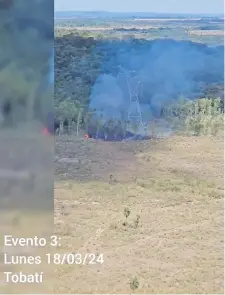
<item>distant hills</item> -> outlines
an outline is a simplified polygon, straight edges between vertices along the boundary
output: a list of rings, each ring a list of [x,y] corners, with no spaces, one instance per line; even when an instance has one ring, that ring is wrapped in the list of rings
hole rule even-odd
[[[99,18],[103,19],[108,18],[181,18],[200,17],[213,17],[222,18],[225,16],[222,14],[195,14],[175,13],[171,14],[167,13],[142,12],[118,12],[98,11],[56,11],[55,14],[55,19],[61,19],[82,18],[95,18],[93,19]]]

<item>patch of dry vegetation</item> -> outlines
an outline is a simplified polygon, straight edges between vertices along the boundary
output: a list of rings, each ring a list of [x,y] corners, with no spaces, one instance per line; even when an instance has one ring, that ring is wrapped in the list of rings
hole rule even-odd
[[[56,267],[56,278],[55,293],[83,293],[87,292],[108,293],[127,293],[133,291],[140,293],[223,293],[223,145],[222,141],[207,137],[173,137],[166,140],[126,143],[107,143],[99,141],[76,141],[66,142],[64,146],[64,156],[73,146],[74,155],[70,154],[71,159],[76,156],[91,170],[91,174],[87,174],[82,180],[72,180],[73,175],[67,175],[71,180],[57,182],[55,186],[55,215],[56,233],[62,237],[63,245],[61,252],[93,253],[98,254],[103,253],[105,263],[93,265],[65,265]],[[67,170],[72,172],[72,166]],[[94,180],[95,172],[98,177]],[[91,144],[94,148],[90,151]]]

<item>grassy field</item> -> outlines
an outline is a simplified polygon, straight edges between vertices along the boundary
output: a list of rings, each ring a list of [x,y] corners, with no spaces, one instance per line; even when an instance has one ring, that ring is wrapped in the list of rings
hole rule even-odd
[[[56,150],[56,173],[58,179],[55,184],[55,223],[57,235],[62,236],[62,254],[71,252],[103,254],[105,263],[93,265],[64,265],[56,268],[55,293],[127,293],[131,292],[146,293],[223,293],[223,155],[223,142],[209,137],[184,137],[174,136],[168,139],[151,141],[115,143],[61,137],[57,139]]]
[[[126,142],[109,142],[65,136],[56,137],[55,152],[55,234],[61,238],[61,247],[53,248],[16,248],[10,253],[16,255],[41,255],[43,261],[42,265],[6,266],[0,265],[1,269],[29,273],[44,271],[44,284],[0,285],[3,293],[28,293],[32,292],[43,293],[153,293],[174,293],[223,294],[223,275],[224,271],[223,244],[224,217],[223,188],[223,140],[207,137],[196,137],[172,136],[166,139]],[[15,236],[29,237],[35,234],[47,237],[52,228],[50,223],[51,212],[29,210],[25,212],[15,211],[1,211],[1,233],[11,233]],[[103,255],[104,263],[89,264],[90,259],[83,265],[63,265],[46,264],[46,252],[53,253],[73,253]],[[9,249],[2,248],[0,253],[7,253]]]

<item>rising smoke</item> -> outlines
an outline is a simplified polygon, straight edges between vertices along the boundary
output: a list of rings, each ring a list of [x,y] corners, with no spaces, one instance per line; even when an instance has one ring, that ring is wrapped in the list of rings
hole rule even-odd
[[[128,86],[126,82],[125,76],[133,75],[134,78],[129,80],[132,94],[138,82],[140,84],[138,95],[143,114],[147,112],[149,116],[158,117],[163,106],[172,99],[177,99],[181,96],[189,99],[193,99],[204,96],[204,90],[207,85],[215,83],[223,83],[224,77],[224,46],[210,47],[203,44],[186,41],[178,41],[166,39],[157,39],[152,41],[143,40],[139,41],[135,40],[129,41],[113,41],[111,42],[103,41],[97,50],[104,53],[101,70],[104,74],[99,77],[93,87],[91,97],[90,107],[101,111],[108,117],[117,117],[129,107],[129,95]]]

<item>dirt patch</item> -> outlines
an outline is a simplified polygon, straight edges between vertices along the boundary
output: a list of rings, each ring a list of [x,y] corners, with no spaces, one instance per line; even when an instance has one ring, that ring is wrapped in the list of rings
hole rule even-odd
[[[139,164],[136,156],[136,152],[144,150],[151,145],[151,141],[115,142],[107,142],[100,140],[77,138],[72,138],[58,137],[56,140],[56,155],[55,164],[57,177],[62,180],[73,180],[86,182],[95,180],[98,181],[108,181],[111,174],[116,175],[122,181],[127,181],[132,179],[137,173],[137,168]]]

